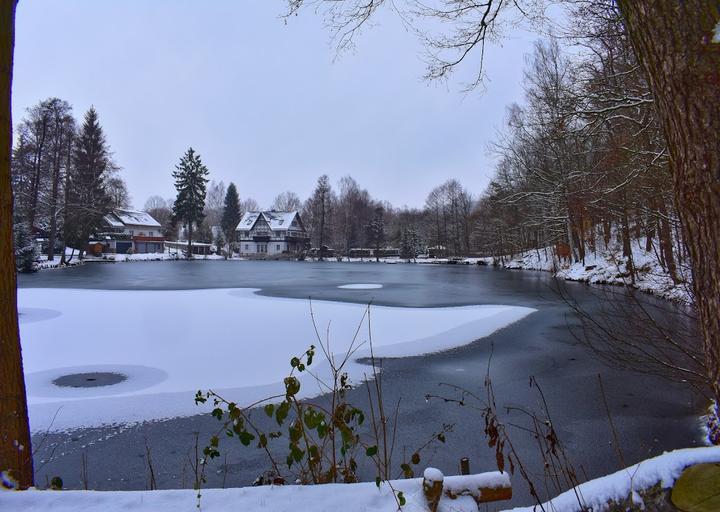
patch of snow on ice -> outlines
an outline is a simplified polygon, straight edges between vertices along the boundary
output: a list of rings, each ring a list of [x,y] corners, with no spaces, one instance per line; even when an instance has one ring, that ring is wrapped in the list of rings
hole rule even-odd
[[[382,284],[358,283],[356,284],[347,284],[336,287],[342,289],[359,290],[367,290],[384,288]]]
[[[41,322],[20,324],[27,381],[32,431],[46,430],[59,410],[51,428],[58,430],[115,423],[127,423],[205,413],[212,408],[195,406],[194,395],[198,389],[212,389],[242,405],[276,394],[290,369],[289,358],[304,353],[311,344],[318,345],[308,300],[262,297],[252,289],[231,289],[148,291],[21,288],[17,291],[20,308],[59,308],[63,315]],[[487,305],[437,308],[371,307],[372,342],[376,357],[414,356],[469,344],[536,311],[530,308]],[[318,330],[324,334],[331,325],[332,352],[344,355],[366,312],[365,305],[313,300],[312,306]],[[128,381],[114,387],[76,390],[76,396],[47,394],[49,380],[57,369],[97,368],[101,365],[129,376]],[[356,340],[356,351],[345,368],[354,384],[361,382],[369,367],[356,361],[370,356],[367,322]],[[129,389],[140,378],[122,370],[132,366],[157,368],[168,376],[149,387]],[[305,372],[301,380],[303,397],[318,395],[319,387]],[[322,379],[330,377],[329,367],[322,357],[316,357],[312,367]],[[105,396],[124,386],[121,396]],[[35,373],[44,377],[36,381]]]

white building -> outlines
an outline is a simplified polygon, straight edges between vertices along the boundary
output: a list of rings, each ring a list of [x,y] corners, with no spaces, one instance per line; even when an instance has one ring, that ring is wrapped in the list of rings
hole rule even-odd
[[[107,231],[99,242],[103,245],[103,252],[124,254],[131,250],[135,253],[150,253],[163,252],[165,239],[161,231],[161,224],[146,212],[124,209],[116,209],[104,217]]]
[[[309,236],[297,211],[288,212],[270,211],[247,212],[246,211],[236,229],[240,255],[275,255],[285,253],[299,253],[309,248]]]

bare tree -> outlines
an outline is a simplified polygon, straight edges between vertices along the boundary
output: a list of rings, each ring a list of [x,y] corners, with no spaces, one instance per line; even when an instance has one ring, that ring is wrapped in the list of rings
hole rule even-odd
[[[277,211],[296,211],[300,210],[302,206],[302,202],[297,194],[291,191],[287,191],[279,194],[275,198],[273,203],[272,208]]]

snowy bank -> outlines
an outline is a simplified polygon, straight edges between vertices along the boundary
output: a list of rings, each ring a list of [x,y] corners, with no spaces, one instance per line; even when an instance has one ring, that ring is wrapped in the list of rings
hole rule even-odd
[[[545,504],[543,509],[555,512],[577,512],[581,510],[577,496],[580,496],[587,510],[601,511],[606,509],[608,502],[622,501],[632,495],[635,500],[641,499],[639,493],[658,484],[664,489],[671,488],[685,468],[695,464],[720,462],[720,446],[680,449],[646,460],[610,475],[586,482],[558,496]],[[533,512],[537,509],[532,507],[514,508],[511,512]],[[638,509],[644,508],[638,503]]]
[[[500,266],[507,269],[536,270],[554,272],[557,278],[594,284],[608,284],[630,286],[661,297],[687,303],[691,302],[690,270],[678,267],[684,281],[676,284],[660,263],[658,255],[654,251],[646,252],[642,246],[645,240],[640,239],[632,243],[632,257],[637,276],[633,284],[627,270],[627,258],[623,257],[620,249],[616,248],[586,254],[584,261],[572,263],[555,259],[551,248],[527,251],[517,257],[505,260]]]
[[[135,512],[190,512],[200,510],[204,512],[227,512],[236,511],[259,512],[335,512],[339,511],[352,512],[397,512],[398,508],[393,491],[388,484],[382,484],[379,488],[373,483],[309,485],[305,486],[269,486],[231,489],[203,489],[199,510],[195,491],[187,490],[98,492],[94,491],[44,491],[0,492],[0,510],[11,510],[15,512],[115,512],[131,510]],[[401,508],[405,512],[428,512],[422,490],[422,478],[392,481],[393,489],[403,492],[407,504]],[[477,512],[478,508],[472,497],[463,497],[453,500],[442,497],[439,512]]]
[[[304,486],[269,486],[227,489],[208,489],[202,491],[201,510],[208,512],[226,512],[240,510],[251,512],[271,511],[276,512],[334,512],[340,510],[347,512],[396,512],[398,508],[392,488],[402,492],[407,502],[401,509],[405,512],[424,512],[428,510],[422,490],[422,478],[392,481],[392,486],[383,483],[379,488],[373,483],[312,485]],[[544,505],[544,509],[556,512],[577,512],[581,510],[576,494],[580,495],[588,510],[602,511],[607,509],[608,502],[622,500],[633,494],[639,500],[639,492],[659,484],[665,489],[671,488],[685,467],[700,463],[720,462],[720,446],[677,450],[645,461],[607,476],[590,481],[560,495]],[[0,492],[0,510],[23,512],[110,512],[130,510],[137,512],[178,512],[198,510],[196,492],[191,490],[133,491],[32,491],[19,492]],[[477,512],[478,506],[471,496],[461,496],[453,500],[442,495],[439,512]],[[534,512],[537,507],[513,508],[511,512]],[[513,477],[514,485],[522,485],[517,477]],[[471,477],[449,477],[463,480]]]
[[[20,288],[18,292],[20,325],[31,425],[33,432],[160,419],[204,413],[208,408],[194,406],[195,391],[211,389],[240,404],[248,404],[279,392],[290,369],[289,358],[303,354],[311,344],[318,345],[308,300],[262,297],[250,289],[231,289],[148,291]],[[452,349],[486,336],[536,311],[525,307],[483,305],[439,308],[405,308],[373,306],[370,311],[374,351],[377,357],[406,357]],[[370,356],[366,305],[316,301],[312,305],[318,329],[324,338],[329,327],[332,354],[346,353],[362,320],[363,324],[355,343],[353,355],[346,368],[352,381],[359,384],[370,367],[355,361]],[[62,376],[98,372],[127,378],[112,385],[92,387],[62,387],[52,383]],[[321,388],[306,374],[302,374],[302,396],[318,395]],[[318,357],[311,368],[322,378],[329,376],[328,364]]]

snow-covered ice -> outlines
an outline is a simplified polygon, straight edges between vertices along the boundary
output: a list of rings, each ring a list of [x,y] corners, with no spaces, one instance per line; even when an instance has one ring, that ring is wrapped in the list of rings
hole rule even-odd
[[[353,284],[347,284],[336,287],[342,289],[359,290],[365,290],[378,289],[383,288],[383,284],[363,283],[355,283]]]
[[[32,431],[57,430],[105,424],[132,422],[198,414],[208,410],[194,405],[194,393],[199,389],[212,389],[241,404],[248,404],[283,390],[282,379],[289,374],[291,357],[303,354],[311,344],[318,345],[308,300],[262,297],[250,289],[232,289],[149,291],[50,289],[19,288],[18,293],[23,351]],[[403,308],[374,306],[370,308],[374,355],[381,357],[404,357],[446,350],[472,342],[528,315],[534,309],[510,306],[472,306],[441,308]],[[312,307],[323,342],[329,325],[331,353],[345,354],[365,312],[366,306],[348,303],[312,301]],[[62,374],[111,371],[129,376],[125,382],[116,385],[91,388],[59,388],[51,382]],[[346,369],[356,384],[369,372],[369,367],[354,360],[369,356],[367,317],[356,342],[360,345]],[[303,373],[303,396],[318,395],[320,387]],[[311,369],[324,377],[329,372],[319,349]],[[61,313],[42,319],[39,310],[53,310]]]

